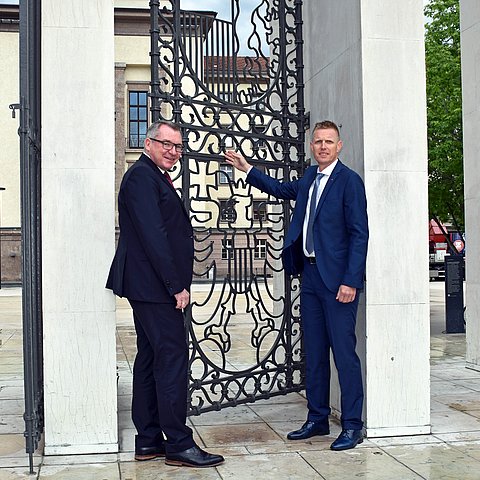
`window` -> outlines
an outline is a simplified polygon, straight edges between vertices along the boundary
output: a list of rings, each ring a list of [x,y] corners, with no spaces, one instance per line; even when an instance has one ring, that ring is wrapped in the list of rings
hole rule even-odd
[[[147,128],[147,106],[148,92],[144,91],[129,91],[129,148],[143,148],[143,144],[145,139]]]
[[[229,103],[233,103],[233,92],[220,89],[218,92],[218,97],[222,100]]]
[[[261,201],[255,200],[253,202],[253,221],[255,222],[266,221],[267,218],[266,205],[265,201]]]
[[[264,259],[266,258],[266,254],[267,242],[265,239],[257,239],[255,242],[254,258],[257,259]]]
[[[233,181],[234,179],[234,169],[232,165],[226,164],[220,164],[219,168],[218,177],[218,184],[225,185],[225,184],[229,184],[229,181]]]
[[[223,260],[233,259],[234,257],[233,242],[234,241],[230,239],[226,239],[222,241],[222,251],[221,255]]]
[[[236,202],[232,199],[228,200],[220,200],[220,222],[235,222],[237,215],[235,209],[235,204]]]
[[[266,131],[266,127],[262,125],[256,125],[254,126],[253,127],[253,133],[254,137],[261,136],[265,135]],[[259,149],[267,148],[266,147],[266,140],[262,138],[257,138],[254,143],[255,146]]]

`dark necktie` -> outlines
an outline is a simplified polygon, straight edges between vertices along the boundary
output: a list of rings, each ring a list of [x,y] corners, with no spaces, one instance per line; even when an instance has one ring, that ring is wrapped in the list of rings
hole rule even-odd
[[[164,174],[166,178],[172,187],[174,187],[173,181],[172,180],[168,172],[166,171],[165,170]]]
[[[315,215],[317,204],[317,195],[320,181],[324,174],[318,172],[314,181],[314,185],[310,201],[309,217],[308,221],[306,237],[306,249],[308,253],[312,254],[314,251],[313,224],[314,226]]]

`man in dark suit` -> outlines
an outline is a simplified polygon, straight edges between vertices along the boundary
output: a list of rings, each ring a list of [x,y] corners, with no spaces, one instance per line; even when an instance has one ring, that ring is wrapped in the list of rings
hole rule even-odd
[[[174,187],[168,172],[180,159],[183,148],[181,131],[175,124],[159,121],[149,126],[144,144],[144,151],[137,162],[125,173],[119,190],[118,203],[120,236],[106,286],[120,297],[126,297],[132,307],[137,338],[137,352],[133,373],[132,417],[137,431],[135,442],[135,460],[143,460],[164,457],[167,465],[197,467],[215,466],[223,462],[223,457],[202,451],[194,442],[191,429],[186,424],[188,350],[183,312],[189,303],[193,271],[193,231],[188,214]]]
[[[331,450],[344,450],[352,448],[363,441],[362,409],[363,405],[363,387],[360,361],[355,351],[356,343],[355,329],[359,292],[363,287],[368,241],[368,225],[364,184],[359,175],[338,160],[342,145],[338,128],[333,122],[324,121],[314,125],[310,147],[317,165],[309,167],[302,178],[289,182],[280,182],[254,168],[238,153],[229,150],[225,155],[226,161],[238,169],[247,173],[247,182],[274,197],[296,201],[290,227],[285,239],[282,258],[285,270],[288,274],[302,274],[300,305],[304,347],[306,358],[306,392],[308,403],[308,419],[301,428],[288,434],[287,438],[291,440],[307,439],[315,435],[329,435],[328,417],[330,413],[330,348],[337,368],[341,391],[341,414],[342,432],[331,446]]]

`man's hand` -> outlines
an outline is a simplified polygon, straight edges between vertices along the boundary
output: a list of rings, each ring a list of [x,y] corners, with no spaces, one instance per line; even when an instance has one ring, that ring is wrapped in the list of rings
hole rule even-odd
[[[227,163],[228,163],[237,169],[246,173],[250,167],[251,166],[245,159],[242,155],[232,150],[229,150],[225,152],[224,156]]]
[[[353,302],[356,296],[356,288],[347,286],[345,285],[340,285],[336,298],[339,302],[344,303],[348,303]]]
[[[188,291],[184,289],[183,291],[176,294],[174,296],[177,302],[176,307],[176,309],[180,309],[183,310],[189,304],[190,300],[190,295]]]

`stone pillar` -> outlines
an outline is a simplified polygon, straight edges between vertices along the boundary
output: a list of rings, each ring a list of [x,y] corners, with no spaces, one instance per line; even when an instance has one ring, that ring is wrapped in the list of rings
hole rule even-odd
[[[478,132],[480,125],[480,3],[476,0],[460,0],[460,11],[462,62],[463,129],[465,193],[466,253],[466,323],[467,352],[466,357],[467,367],[480,371],[480,219],[478,214],[480,203],[480,174],[478,168],[478,156],[480,149],[480,139]]]
[[[117,436],[115,307],[114,295],[105,289],[105,283],[114,250],[114,148],[114,37],[112,0],[79,0],[75,2],[60,0],[42,0],[42,240],[45,398],[45,455],[114,452],[118,451]]]
[[[369,437],[430,433],[429,344],[428,225],[426,114],[423,0],[388,2],[377,0],[351,0],[347,2],[332,2],[328,0],[304,0],[306,110],[310,111],[311,125],[322,119],[331,119],[340,125],[345,148],[339,158],[363,176],[367,190],[370,238],[366,277],[366,289],[362,296],[358,319],[358,351],[364,368],[365,390],[364,418]],[[339,409],[340,403],[338,388],[335,381],[332,387],[332,408]]]

